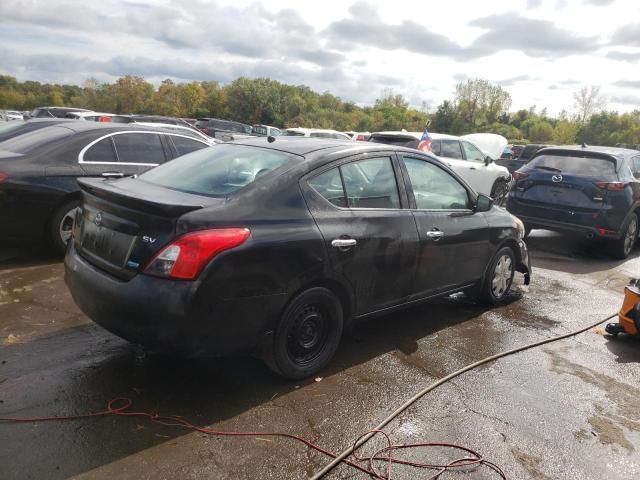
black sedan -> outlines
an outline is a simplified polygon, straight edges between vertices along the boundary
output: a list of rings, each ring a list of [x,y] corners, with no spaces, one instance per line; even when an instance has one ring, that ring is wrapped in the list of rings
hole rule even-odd
[[[525,166],[513,173],[514,184],[509,195],[507,206],[508,210],[523,220],[527,231],[537,228],[577,233],[592,238],[608,239],[611,255],[622,260],[632,252],[638,236],[640,205],[640,152],[628,149],[591,146],[580,146],[567,146],[546,148],[537,152],[534,158]]]
[[[530,269],[522,222],[501,208],[493,206],[491,198],[474,193],[464,181],[435,157],[414,150],[377,144],[356,144],[338,140],[280,137],[222,144],[181,157],[135,178],[111,181],[82,180],[83,202],[77,213],[75,234],[65,257],[65,279],[75,301],[90,318],[117,335],[150,348],[194,354],[226,354],[237,351],[258,353],[274,371],[288,378],[303,378],[316,372],[329,362],[339,343],[343,327],[354,319],[392,310],[420,301],[464,290],[491,304],[502,302],[509,294],[515,271],[523,272],[528,284]]]
[[[80,201],[80,190],[76,179],[83,177],[106,177],[113,178],[136,175],[177,156],[210,146],[196,133],[190,134],[190,130],[179,131],[134,125],[108,124],[57,119],[25,122],[20,129],[8,132],[10,138],[0,141],[0,238],[38,240],[45,239],[55,250],[62,254],[71,235],[74,212]]]

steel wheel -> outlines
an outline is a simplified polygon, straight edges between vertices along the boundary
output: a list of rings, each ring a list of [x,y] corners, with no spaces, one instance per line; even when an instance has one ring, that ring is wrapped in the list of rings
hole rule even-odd
[[[263,357],[269,367],[281,376],[291,379],[300,379],[313,375],[325,366],[333,356],[338,346],[341,337],[343,326],[342,306],[335,294],[323,287],[315,287],[302,292],[293,299],[285,309],[274,334],[273,343],[271,347],[267,352],[263,352]]]
[[[506,180],[502,179],[498,179],[494,184],[490,195],[496,205],[502,206],[505,202],[510,189],[510,183]]]
[[[633,248],[637,236],[638,224],[638,220],[636,215],[632,215],[630,219],[629,223],[625,232],[624,240],[623,249],[625,256],[628,256],[631,252]]]
[[[493,295],[497,299],[503,297],[510,287],[514,273],[512,260],[510,256],[505,254],[498,258],[495,268],[491,286]]]

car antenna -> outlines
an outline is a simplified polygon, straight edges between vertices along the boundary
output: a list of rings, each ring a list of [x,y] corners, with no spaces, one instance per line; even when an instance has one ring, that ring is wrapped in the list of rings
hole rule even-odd
[[[585,143],[587,142],[583,142],[581,146],[582,148],[586,148],[589,146]]]
[[[267,137],[267,141],[270,143],[272,143],[276,141],[276,138],[274,136],[270,135]]]

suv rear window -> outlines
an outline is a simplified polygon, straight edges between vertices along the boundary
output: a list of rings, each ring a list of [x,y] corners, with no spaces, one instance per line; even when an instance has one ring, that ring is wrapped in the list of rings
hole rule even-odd
[[[528,165],[529,168],[538,169],[545,169],[556,170],[564,174],[569,174],[593,176],[610,175],[615,174],[615,160],[606,158],[589,156],[547,155],[543,154],[533,159]]]
[[[288,163],[292,157],[282,152],[260,148],[237,145],[221,144],[185,155],[149,171],[140,176],[140,180],[188,193],[217,197],[227,195],[252,183],[262,176]]]
[[[404,136],[377,135],[376,135],[372,135],[368,141],[372,142],[403,147],[412,148],[416,149],[420,141],[417,139],[412,137]]]

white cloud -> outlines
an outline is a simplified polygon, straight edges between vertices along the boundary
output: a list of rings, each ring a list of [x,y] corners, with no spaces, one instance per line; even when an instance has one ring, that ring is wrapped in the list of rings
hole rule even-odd
[[[192,0],[183,3],[176,0],[102,0],[98,2],[1,0],[0,11],[0,72],[27,79],[81,84],[88,75],[107,82],[125,74],[143,75],[154,83],[168,77],[180,80],[216,80],[227,82],[238,76],[267,76],[287,83],[304,84],[321,91],[328,90],[347,100],[371,104],[385,87],[405,95],[418,107],[424,100],[434,107],[451,96],[458,80],[481,77],[502,85],[513,95],[513,109],[546,105],[551,113],[572,107],[571,93],[584,83],[598,85],[612,98],[629,100],[635,93],[615,81],[637,78],[637,63],[640,59],[640,24],[626,21],[637,17],[640,12],[636,0],[587,0],[583,3],[563,0],[528,0],[472,2],[461,0],[425,4],[417,0],[375,1],[345,3],[338,0],[294,3],[288,0]],[[631,102],[615,102],[622,111],[638,107]]]

